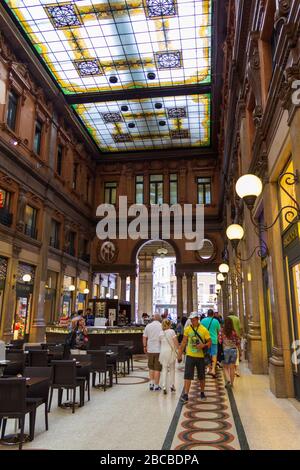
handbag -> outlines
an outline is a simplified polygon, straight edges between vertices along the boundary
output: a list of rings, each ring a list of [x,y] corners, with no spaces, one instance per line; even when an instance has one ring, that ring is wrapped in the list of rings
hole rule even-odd
[[[164,332],[164,336],[168,343],[172,351],[172,352],[174,355],[175,356],[174,359],[175,361],[178,357],[178,354],[176,349],[175,349],[174,345],[170,343],[169,338],[167,336],[165,330]]]
[[[205,366],[207,366],[211,364],[211,357],[210,353],[206,350],[205,352],[203,348],[204,360]],[[191,326],[193,331],[198,338],[199,338],[202,343],[202,344],[206,344],[202,339],[197,330],[196,330]]]

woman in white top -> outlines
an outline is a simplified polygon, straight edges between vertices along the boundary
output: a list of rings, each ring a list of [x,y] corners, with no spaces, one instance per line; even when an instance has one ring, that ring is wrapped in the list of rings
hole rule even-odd
[[[159,357],[159,361],[162,365],[161,380],[164,394],[167,394],[168,371],[169,369],[170,377],[171,391],[175,393],[175,366],[177,355],[177,351],[179,346],[175,331],[171,327],[171,321],[165,318],[162,323],[162,331],[159,337],[161,344],[161,349]]]

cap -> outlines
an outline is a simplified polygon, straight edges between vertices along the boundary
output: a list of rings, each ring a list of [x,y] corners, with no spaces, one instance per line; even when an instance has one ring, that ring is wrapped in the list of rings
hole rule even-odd
[[[199,316],[198,312],[191,312],[190,317],[189,315],[189,319],[198,318],[199,318]]]

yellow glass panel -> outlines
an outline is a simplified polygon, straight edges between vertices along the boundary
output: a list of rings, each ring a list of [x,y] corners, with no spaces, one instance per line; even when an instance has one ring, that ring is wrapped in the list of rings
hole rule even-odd
[[[282,211],[281,222],[283,231],[288,228],[289,224],[288,220],[290,221],[294,217],[290,216],[289,217],[287,221],[285,217],[288,211],[293,210],[292,207],[295,207],[295,204],[289,196],[281,189],[280,190],[280,200],[281,208],[288,206],[293,206],[290,208],[288,208]],[[296,196],[295,185],[291,185],[287,184],[286,180],[284,177],[281,183],[285,190],[296,200]],[[292,159],[287,166],[284,171],[284,173],[294,173],[294,165]],[[296,217],[297,213],[295,210],[295,215]]]

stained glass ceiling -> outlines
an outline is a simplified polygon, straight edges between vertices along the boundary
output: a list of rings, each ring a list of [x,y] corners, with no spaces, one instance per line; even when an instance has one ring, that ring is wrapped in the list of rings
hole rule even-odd
[[[76,105],[75,109],[101,149],[109,152],[168,148],[175,147],[196,147],[209,145],[210,141],[210,95],[193,95],[189,96],[166,97],[151,99],[85,104]]]
[[[211,84],[211,16],[212,0],[79,0],[75,1],[19,0],[4,0],[23,29],[23,30],[65,95],[79,96],[83,97],[93,93],[112,92],[109,101],[94,104],[89,101],[74,108],[101,150],[112,152],[128,150],[181,147],[202,147],[210,144],[210,95],[190,95],[183,90],[185,86]],[[173,97],[151,98],[151,88],[183,86],[182,96]],[[126,91],[140,88],[149,89],[149,99],[126,101]],[[102,115],[119,113],[121,105],[128,106],[129,111],[122,115],[119,122],[106,122]],[[171,118],[168,113],[169,108],[185,108],[185,115]],[[124,101],[114,101],[113,91],[124,91]],[[163,105],[161,111],[154,107],[158,101]],[[127,140],[115,137],[128,134]],[[175,137],[180,129],[180,137]],[[164,120],[165,126],[159,123]],[[128,128],[128,124],[135,125]]]

